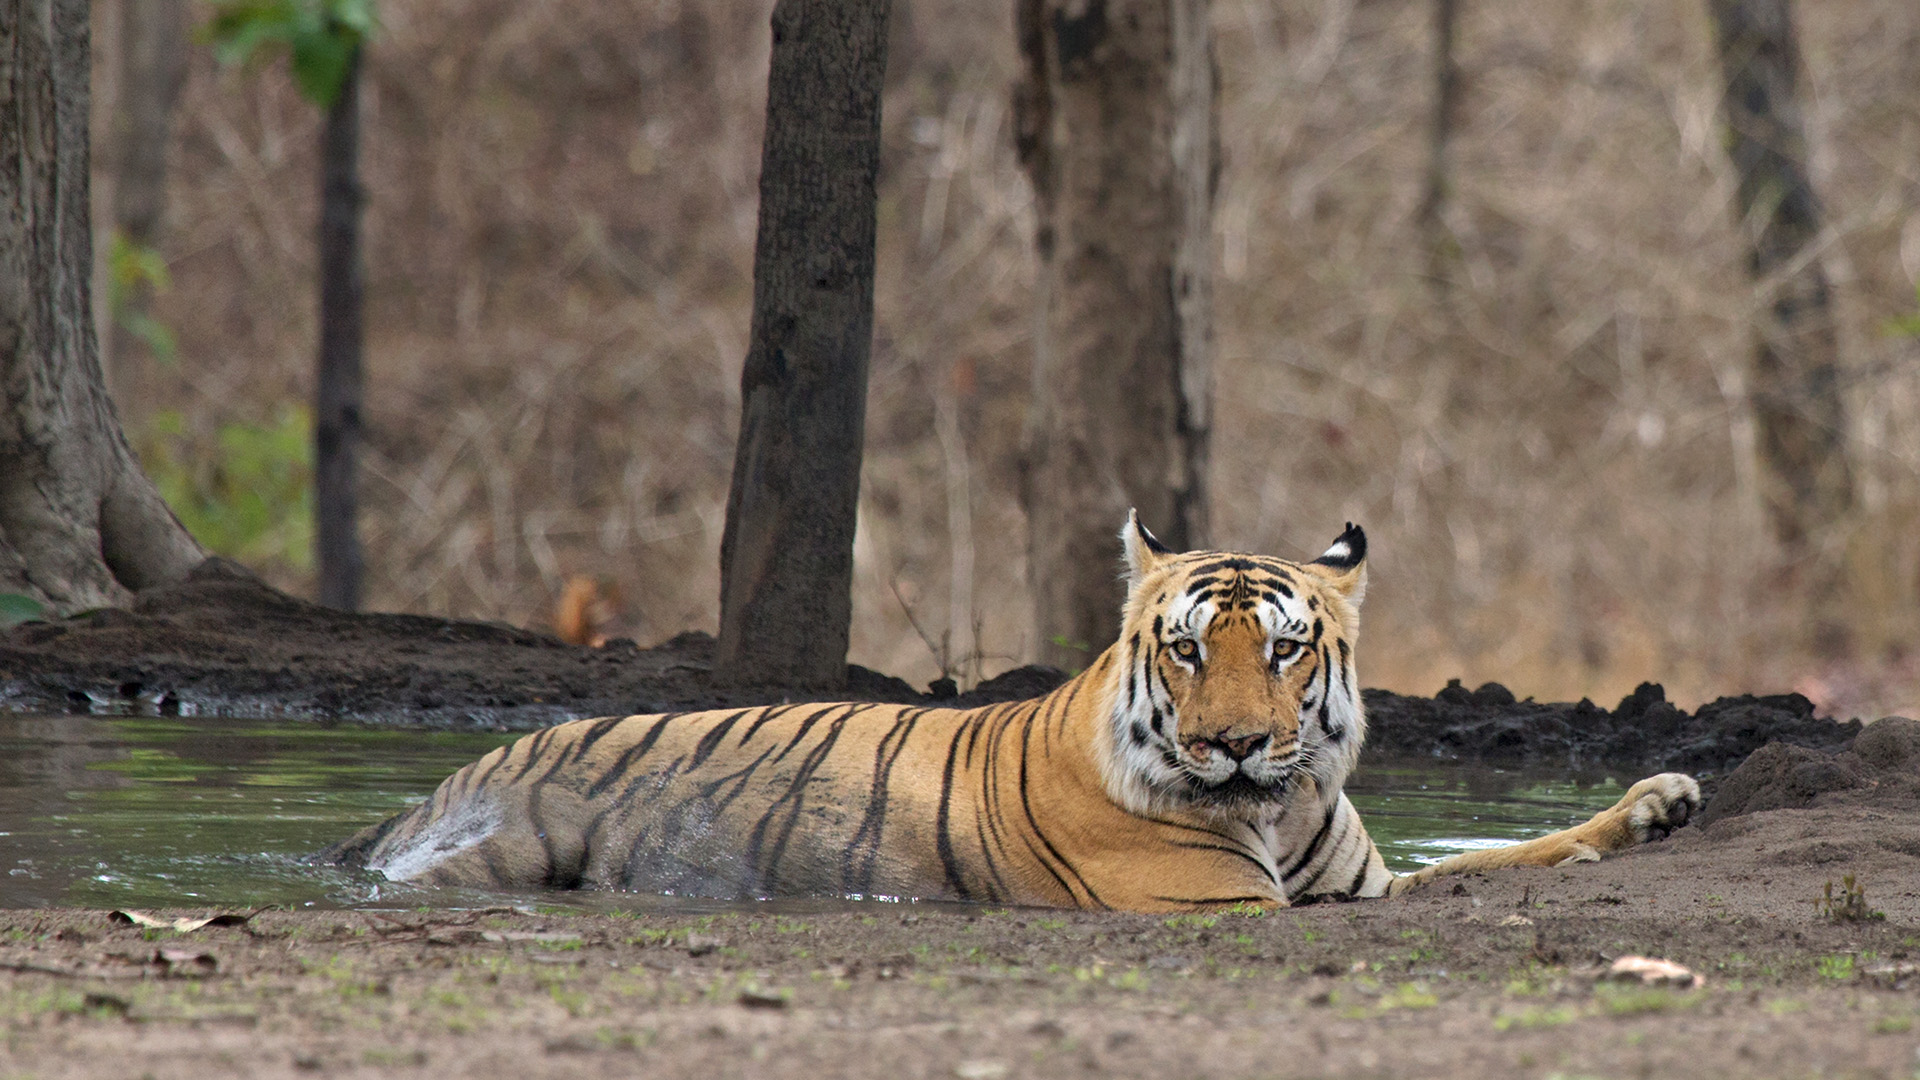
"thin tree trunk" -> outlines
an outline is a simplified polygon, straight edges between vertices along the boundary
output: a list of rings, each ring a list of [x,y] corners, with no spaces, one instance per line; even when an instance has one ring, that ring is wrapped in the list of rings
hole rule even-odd
[[[92,241],[88,203],[89,15],[86,0],[0,0],[0,591],[27,595],[59,613],[122,603],[130,591],[181,579],[206,556],[138,468],[104,388],[90,308]]]
[[[171,134],[171,118],[184,83],[189,53],[187,7],[178,0],[112,0],[120,10],[115,56],[108,58],[116,73],[111,127],[106,134],[107,163],[103,172],[112,233],[137,247],[150,248],[157,243],[164,211],[167,152]],[[118,297],[119,318],[108,312],[108,340],[102,343],[102,362],[110,386],[118,386],[130,359],[140,352],[140,337],[128,330],[129,323],[146,313],[152,302],[152,288],[143,280]]]
[[[1821,230],[1821,210],[1808,174],[1806,142],[1797,89],[1800,59],[1788,0],[1709,0],[1726,88],[1724,101],[1728,150],[1738,176],[1737,206],[1748,242],[1750,275],[1769,295],[1753,358],[1751,397],[1760,446],[1763,497],[1772,526],[1789,559],[1789,578],[1814,601],[1812,646],[1826,655],[1845,651],[1847,640],[1843,591],[1845,531],[1854,500],[1840,381],[1840,357],[1827,277],[1813,247]]]
[[[773,42],[761,181],[751,344],[742,375],[742,416],[721,552],[721,616],[715,656],[715,676],[734,683],[826,687],[843,685],[851,612],[850,590],[872,320],[877,175],[880,155],[880,103],[887,37],[889,0],[780,0],[773,11]]]
[[[1451,150],[1454,116],[1458,110],[1459,76],[1455,55],[1457,0],[1432,0],[1433,40],[1433,90],[1429,123],[1428,163],[1423,196],[1417,215],[1427,249],[1429,282],[1438,291],[1444,293],[1449,285],[1449,266],[1454,245],[1446,232],[1444,213],[1452,191]]]
[[[321,285],[320,302],[320,333],[315,416],[315,503],[320,603],[346,611],[359,609],[364,562],[357,526],[357,461],[362,432],[363,287],[358,227],[364,197],[357,175],[361,49],[356,48],[337,96],[328,111],[322,139],[322,179],[319,241]]]
[[[1040,272],[1033,391],[1023,475],[1023,496],[1029,520],[1029,571],[1041,659],[1070,669],[1084,666],[1116,633],[1122,599],[1116,535],[1131,506],[1175,549],[1206,543],[1212,287],[1211,212],[1217,175],[1216,75],[1205,0],[1017,0],[1017,28],[1026,71],[1015,91],[1018,148],[1036,194]]]

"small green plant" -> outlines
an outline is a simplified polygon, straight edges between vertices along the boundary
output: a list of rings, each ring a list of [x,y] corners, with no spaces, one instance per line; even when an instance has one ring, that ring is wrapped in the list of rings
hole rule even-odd
[[[1495,1030],[1506,1031],[1514,1028],[1531,1029],[1560,1026],[1571,1022],[1578,1017],[1576,1011],[1568,1006],[1551,1007],[1529,1007],[1517,1013],[1503,1013],[1494,1019]]]
[[[1170,929],[1209,929],[1215,927],[1218,921],[1217,916],[1194,913],[1171,916],[1163,920],[1163,924]]]
[[[1877,1034],[1904,1034],[1914,1029],[1914,1019],[1910,1016],[1886,1016],[1878,1019],[1873,1026],[1872,1030]]]
[[[112,238],[108,254],[108,305],[113,321],[145,346],[155,359],[170,366],[177,362],[177,342],[170,328],[153,317],[138,300],[140,296],[164,293],[170,288],[170,277],[165,260],[156,249],[136,242],[116,231]]]
[[[1848,873],[1842,879],[1840,892],[1836,895],[1834,883],[1830,878],[1825,884],[1823,897],[1815,903],[1822,916],[1834,922],[1862,922],[1884,920],[1885,913],[1871,909],[1865,900],[1863,885],[1857,882],[1854,875]]]
[[[1596,988],[1595,998],[1602,1010],[1609,1015],[1624,1016],[1667,1011],[1678,1006],[1691,1003],[1692,997],[1661,987],[1621,986],[1603,986]]]
[[[278,564],[302,573],[312,567],[314,537],[311,417],[305,407],[284,405],[266,424],[232,422],[222,425],[210,439],[191,430],[183,414],[168,409],[155,415],[141,454],[146,470],[183,525],[210,550],[253,565]]]
[[[1421,984],[1412,982],[1400,984],[1390,991],[1382,995],[1378,1005],[1382,1009],[1421,1009],[1435,1007],[1438,1003],[1438,997]]]
[[[1852,978],[1855,972],[1855,957],[1847,954],[1838,954],[1820,957],[1816,965],[1819,975],[1824,978],[1836,980],[1846,980]]]
[[[575,1019],[581,1018],[591,1010],[592,998],[588,991],[575,989],[557,984],[549,984],[548,992],[553,1001]]]

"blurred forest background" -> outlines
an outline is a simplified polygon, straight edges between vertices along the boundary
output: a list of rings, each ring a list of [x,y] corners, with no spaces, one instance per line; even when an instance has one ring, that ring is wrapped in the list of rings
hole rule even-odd
[[[1799,6],[1805,118],[1829,231],[1814,253],[1835,283],[1859,518],[1845,532],[1855,636],[1851,658],[1814,661],[1798,628],[1809,599],[1784,585],[1760,505],[1747,386],[1759,299],[1747,272],[1718,110],[1721,79],[1703,3],[1460,4],[1446,287],[1433,284],[1421,222],[1433,85],[1431,0],[1214,0],[1223,165],[1217,204],[1212,546],[1311,558],[1354,520],[1373,540],[1362,670],[1367,684],[1430,694],[1449,677],[1502,681],[1524,697],[1613,699],[1651,678],[1684,703],[1738,691],[1805,690],[1841,714],[1912,711],[1920,695],[1920,342],[1892,329],[1914,311],[1920,271],[1920,8],[1905,0],[1834,0]],[[645,643],[716,624],[719,547],[747,340],[770,2],[384,0],[364,68],[368,434],[361,493],[369,607],[545,625],[569,576],[586,575],[617,591],[621,633]],[[966,684],[1033,656],[1018,478],[1035,324],[1031,194],[1014,154],[1008,89],[1020,71],[1010,1],[896,0],[885,110],[874,347],[849,659],[923,684],[948,668]],[[150,251],[100,238],[108,378],[130,438],[188,526],[292,592],[312,595],[307,451],[313,362],[316,111],[279,66],[223,70],[195,44],[168,145],[164,208]],[[114,26],[128,0],[95,0],[96,134],[115,124]],[[151,290],[152,306],[135,319],[125,297]]]

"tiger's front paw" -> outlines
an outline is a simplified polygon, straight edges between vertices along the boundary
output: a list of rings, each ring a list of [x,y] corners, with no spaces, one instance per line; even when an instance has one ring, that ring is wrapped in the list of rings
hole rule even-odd
[[[1644,843],[1664,838],[1685,824],[1700,807],[1702,800],[1699,784],[1691,777],[1680,773],[1663,773],[1640,781],[1633,785],[1621,801],[1627,809],[1627,822],[1636,843]]]

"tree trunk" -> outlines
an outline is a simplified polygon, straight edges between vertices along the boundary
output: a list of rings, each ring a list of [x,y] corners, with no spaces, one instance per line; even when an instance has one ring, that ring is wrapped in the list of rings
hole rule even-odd
[[[1131,506],[1176,550],[1206,543],[1212,287],[1211,211],[1217,175],[1216,75],[1205,0],[1018,0],[1016,20],[1026,73],[1015,90],[1018,147],[1036,195],[1039,280],[1033,392],[1023,473],[1023,496],[1029,520],[1029,571],[1041,660],[1071,669],[1082,667],[1116,635],[1123,596],[1116,536]]]
[[[1760,445],[1762,494],[1772,526],[1789,560],[1789,577],[1814,600],[1813,647],[1828,655],[1846,650],[1843,589],[1845,532],[1853,502],[1837,338],[1826,275],[1812,248],[1821,230],[1821,211],[1810,181],[1797,86],[1800,61],[1788,0],[1709,0],[1726,88],[1724,103],[1729,153],[1738,176],[1737,208],[1748,240],[1750,275],[1769,294],[1753,360],[1751,398]]]
[[[174,517],[135,462],[103,385],[90,307],[92,247],[88,200],[89,45],[87,0],[0,0],[0,403],[0,592],[27,595],[58,613],[123,603],[131,590],[179,580],[206,555]]]
[[[358,224],[364,196],[357,175],[361,48],[356,47],[337,96],[328,110],[321,146],[321,209],[318,239],[320,262],[320,333],[315,412],[315,505],[320,603],[349,612],[359,609],[364,563],[357,527],[357,457],[362,434],[363,287]]]
[[[726,682],[831,688],[843,684],[851,609],[850,590],[872,320],[877,175],[880,155],[880,109],[889,0],[781,0],[775,7],[755,263],[751,342],[742,376],[742,416],[721,551],[721,614],[714,673]]]
[[[178,0],[109,0],[99,6],[118,18],[112,42],[94,41],[111,53],[102,64],[112,81],[111,99],[100,112],[107,125],[102,142],[104,163],[96,182],[105,188],[95,205],[109,213],[109,234],[140,248],[152,248],[158,239],[165,202],[166,164],[171,117],[184,83],[189,53],[187,6]],[[117,299],[118,312],[106,312],[95,323],[105,331],[101,362],[113,386],[130,358],[138,354],[141,338],[127,327],[150,309],[152,285],[142,280],[131,284]]]

